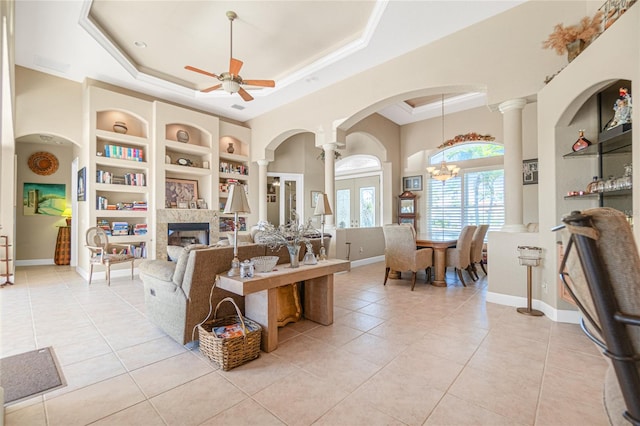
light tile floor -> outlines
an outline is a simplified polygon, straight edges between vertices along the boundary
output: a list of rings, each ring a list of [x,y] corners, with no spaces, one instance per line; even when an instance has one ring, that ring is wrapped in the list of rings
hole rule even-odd
[[[608,425],[602,402],[602,386],[606,365],[601,355],[576,326],[520,315],[513,308],[486,302],[486,277],[464,288],[450,271],[448,288],[436,288],[419,281],[412,293],[408,275],[382,286],[384,265],[378,262],[335,276],[335,323],[330,327],[303,320],[279,330],[280,348],[230,372],[223,372],[198,353],[174,342],[146,319],[142,284],[138,279],[114,278],[110,288],[100,279],[89,286],[71,268],[57,266],[18,268],[14,286],[0,289],[1,328],[0,357],[53,345],[69,385],[63,388],[7,407],[6,425],[313,425]]]

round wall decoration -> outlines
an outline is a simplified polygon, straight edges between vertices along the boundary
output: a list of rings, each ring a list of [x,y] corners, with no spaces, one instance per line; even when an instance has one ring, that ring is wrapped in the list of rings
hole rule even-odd
[[[31,170],[36,174],[45,176],[50,175],[54,173],[58,170],[59,165],[59,161],[53,154],[46,152],[36,152],[29,157],[28,161],[28,165]]]

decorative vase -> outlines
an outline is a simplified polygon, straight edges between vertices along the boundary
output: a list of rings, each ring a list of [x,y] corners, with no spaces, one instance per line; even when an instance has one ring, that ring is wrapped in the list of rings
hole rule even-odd
[[[114,132],[122,134],[126,134],[128,130],[126,123],[120,121],[116,121],[113,126],[113,128]]]
[[[177,141],[183,143],[188,143],[190,138],[189,134],[186,130],[180,129],[182,130],[178,130],[176,134]]]
[[[570,62],[574,60],[583,50],[585,46],[585,42],[580,39],[578,39],[571,42],[566,45],[568,56],[568,61]]]
[[[229,142],[227,149],[227,152],[231,154],[233,154],[235,150],[234,146],[232,142]]]
[[[297,244],[298,245],[287,245],[287,248],[289,252],[290,258],[290,266],[291,268],[295,268],[299,267],[299,256],[301,248],[301,245]]]

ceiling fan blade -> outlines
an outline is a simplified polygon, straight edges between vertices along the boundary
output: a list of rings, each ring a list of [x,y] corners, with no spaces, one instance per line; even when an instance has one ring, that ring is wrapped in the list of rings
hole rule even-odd
[[[243,83],[247,85],[265,87],[275,87],[275,82],[272,80],[243,80]]]
[[[231,58],[230,62],[229,73],[235,76],[239,75],[240,70],[243,64],[243,62],[237,59],[233,58]]]
[[[250,101],[254,99],[245,89],[241,88],[238,90],[238,94],[245,100],[243,101]]]
[[[201,90],[201,92],[208,93],[217,89],[221,87],[222,86],[221,82],[220,84],[215,85],[205,89]]]
[[[185,69],[199,73],[205,75],[218,79],[220,78],[215,74],[202,70],[201,69],[190,66],[185,66]]]

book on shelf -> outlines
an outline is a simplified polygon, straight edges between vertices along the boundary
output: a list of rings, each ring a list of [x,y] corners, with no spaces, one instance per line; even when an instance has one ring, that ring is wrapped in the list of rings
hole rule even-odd
[[[115,222],[111,222],[111,230],[112,236],[118,236],[129,235],[129,226],[128,222],[117,222],[113,221]]]
[[[124,146],[106,144],[104,147],[104,154],[106,158],[122,159],[141,162],[144,161],[144,153],[143,149],[138,148],[122,147]]]

